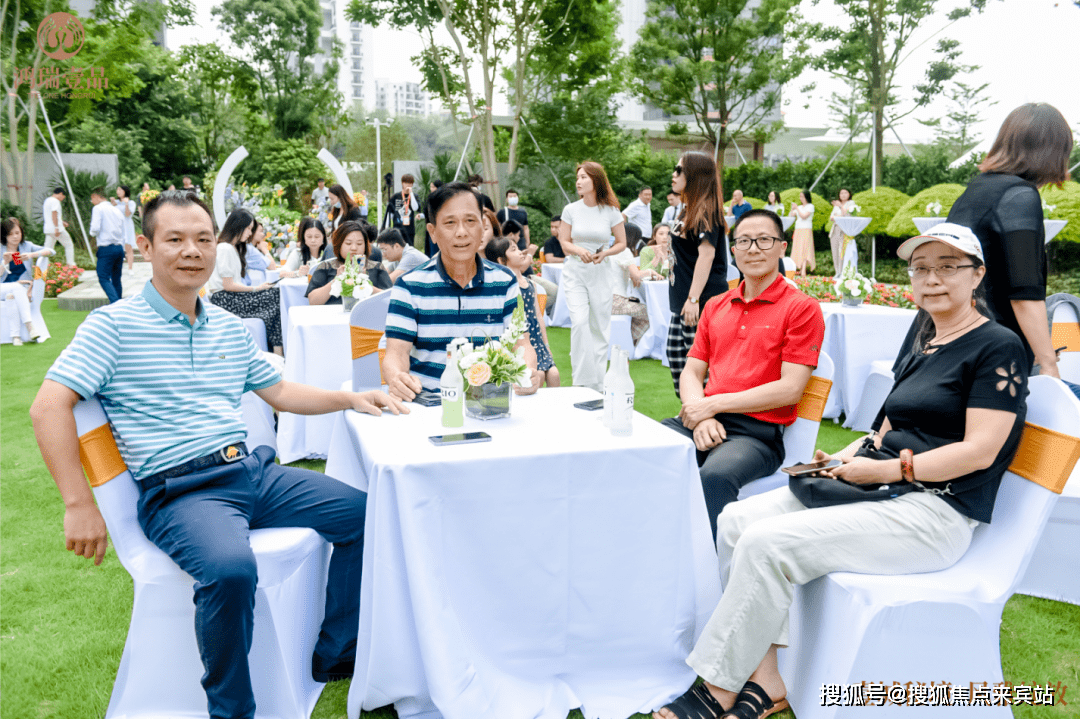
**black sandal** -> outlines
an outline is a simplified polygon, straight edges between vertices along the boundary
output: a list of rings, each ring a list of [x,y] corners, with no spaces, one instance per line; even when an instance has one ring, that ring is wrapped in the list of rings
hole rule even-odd
[[[725,714],[724,708],[708,690],[704,684],[695,684],[689,690],[669,704],[663,707],[674,714],[680,719],[717,719]]]
[[[740,692],[732,709],[725,713],[723,717],[731,717],[735,719],[763,719],[790,707],[789,702],[784,698],[774,703],[763,688],[752,681],[748,681]]]

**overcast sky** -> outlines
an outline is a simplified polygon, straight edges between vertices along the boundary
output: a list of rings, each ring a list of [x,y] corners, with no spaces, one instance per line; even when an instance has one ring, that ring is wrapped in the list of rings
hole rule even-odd
[[[978,131],[986,142],[992,139],[1005,116],[1015,107],[1026,102],[1048,102],[1059,108],[1074,129],[1080,132],[1080,62],[1076,48],[1080,38],[1080,10],[1072,0],[990,0],[984,13],[960,21],[943,30],[945,11],[964,0],[941,0],[940,19],[931,21],[915,37],[910,47],[920,46],[902,63],[898,76],[903,101],[896,110],[897,114],[910,109],[912,94],[908,88],[921,81],[939,38],[948,37],[961,41],[962,62],[981,67],[962,81],[975,85],[990,83],[986,93],[999,103],[983,110],[984,120]],[[830,93],[843,89],[841,84],[823,73],[807,72],[785,90],[785,121],[792,127],[826,127],[828,123],[827,101]],[[374,77],[419,82],[420,74],[408,61],[422,49],[419,36],[409,31],[374,30]],[[214,0],[195,0],[199,27],[170,29],[166,43],[173,50],[184,44],[211,41],[226,46],[227,42],[210,15]],[[932,133],[913,120],[942,116],[947,110],[946,102],[916,111],[897,127],[905,141],[915,142],[932,137]],[[826,21],[840,16],[828,0],[815,5],[805,0],[800,9],[808,18]],[[804,98],[798,88],[817,80],[817,89]],[[496,100],[496,111],[506,111],[505,97]]]

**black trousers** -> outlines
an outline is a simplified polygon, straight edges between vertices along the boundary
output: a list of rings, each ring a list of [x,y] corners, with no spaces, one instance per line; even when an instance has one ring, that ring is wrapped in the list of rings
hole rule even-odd
[[[784,461],[783,426],[760,420],[741,414],[719,414],[715,417],[724,427],[727,437],[722,443],[705,452],[697,450],[697,460],[712,532],[715,542],[717,519],[726,504],[737,499],[740,488],[753,480],[773,474]],[[663,420],[662,424],[692,439],[693,431],[684,427],[678,417]]]

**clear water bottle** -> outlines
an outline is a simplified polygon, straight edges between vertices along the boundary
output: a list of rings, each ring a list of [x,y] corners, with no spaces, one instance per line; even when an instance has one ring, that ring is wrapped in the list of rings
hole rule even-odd
[[[618,346],[614,346],[611,351],[607,372],[605,374],[603,384],[604,403],[602,417],[602,422],[605,427],[611,427],[612,414],[614,407],[609,398],[614,390],[614,380],[616,372],[617,358],[620,349]]]
[[[461,428],[464,423],[463,403],[464,399],[464,389],[463,378],[458,367],[458,358],[456,348],[447,351],[446,365],[440,381],[442,416],[442,426],[449,428]]]
[[[613,436],[631,436],[633,429],[633,415],[635,387],[629,373],[628,358],[628,352],[616,347],[613,353],[614,372],[610,388],[605,382],[605,412],[610,405],[611,409],[610,418],[607,425]]]

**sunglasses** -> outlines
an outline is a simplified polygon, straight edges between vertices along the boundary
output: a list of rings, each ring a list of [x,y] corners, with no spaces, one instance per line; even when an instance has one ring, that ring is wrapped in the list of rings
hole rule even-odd
[[[680,165],[676,165],[674,168],[674,173],[677,177],[678,176],[682,175],[683,171],[683,167]]]

